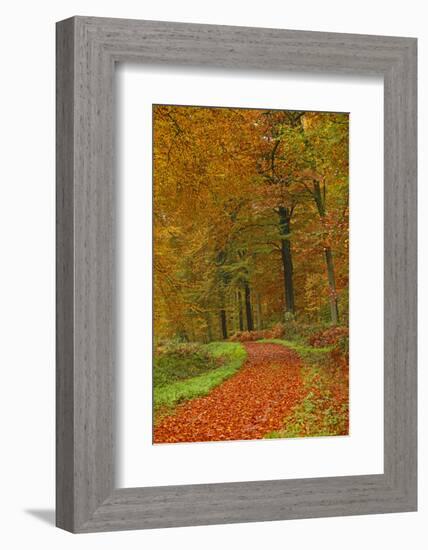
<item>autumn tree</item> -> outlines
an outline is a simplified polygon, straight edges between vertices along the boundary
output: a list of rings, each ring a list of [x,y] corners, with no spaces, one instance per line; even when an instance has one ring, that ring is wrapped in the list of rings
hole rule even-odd
[[[338,298],[332,244],[332,220],[329,216],[328,209],[328,195],[339,194],[335,202],[343,209],[343,214],[347,213],[348,199],[348,143],[349,123],[347,114],[325,113],[308,113],[302,118],[301,131],[301,136],[305,149],[304,157],[308,167],[301,172],[300,179],[306,191],[314,201],[324,229],[324,241],[323,245],[329,288],[331,319],[334,324],[339,323],[339,313]]]
[[[228,337],[236,330],[261,328],[284,319],[284,312],[310,319],[321,318],[325,299],[336,308],[329,313],[333,322],[338,322],[337,288],[347,289],[348,220],[347,205],[347,115],[293,111],[277,111],[156,105],[153,110],[154,166],[153,214],[154,218],[154,307],[155,335],[160,338],[178,337],[182,339],[208,341]],[[327,284],[323,276],[319,251],[323,252]]]

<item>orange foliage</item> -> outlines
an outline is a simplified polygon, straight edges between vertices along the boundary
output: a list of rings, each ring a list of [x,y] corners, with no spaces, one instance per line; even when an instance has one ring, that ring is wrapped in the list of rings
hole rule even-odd
[[[314,347],[325,347],[337,344],[338,341],[343,337],[349,337],[349,331],[348,327],[340,326],[334,326],[316,333],[309,338],[309,343]]]
[[[248,342],[255,341],[263,339],[278,339],[283,338],[286,334],[286,330],[284,325],[278,322],[273,328],[264,330],[248,331],[237,332],[232,335],[229,339],[230,341],[239,342]]]
[[[256,329],[282,320],[286,309],[284,287],[285,268],[281,248],[284,241],[289,240],[292,257],[296,318],[305,322],[329,321],[331,298],[338,297],[341,322],[347,322],[348,247],[348,115],[344,113],[320,113],[247,109],[154,105],[153,112],[154,151],[154,325],[155,338],[181,337],[187,340],[206,341],[224,338],[220,328],[220,314],[226,319],[227,336],[248,323],[238,324],[239,296],[247,284],[250,291],[250,305]],[[325,247],[332,248],[336,289],[332,293],[325,265]],[[277,209],[286,207],[292,213],[289,236],[282,232]],[[235,337],[253,339],[256,335]]]

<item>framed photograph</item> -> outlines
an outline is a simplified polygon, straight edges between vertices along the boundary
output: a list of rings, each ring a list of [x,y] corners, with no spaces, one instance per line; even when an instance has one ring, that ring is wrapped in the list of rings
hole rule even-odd
[[[416,39],[84,17],[74,17],[57,23],[57,526],[72,532],[86,532],[413,511],[417,508],[416,339]]]

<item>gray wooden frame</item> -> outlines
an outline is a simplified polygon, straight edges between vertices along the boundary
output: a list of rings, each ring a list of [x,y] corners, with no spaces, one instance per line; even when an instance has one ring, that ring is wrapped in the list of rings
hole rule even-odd
[[[73,532],[85,532],[363,514],[414,511],[417,505],[416,356],[416,39],[410,38],[341,34],[99,18],[75,17],[57,23],[57,458],[57,526]],[[201,66],[262,71],[331,71],[343,74],[376,74],[384,77],[385,116],[384,139],[385,301],[384,474],[325,478],[118,489],[114,486],[115,435],[114,430],[115,296],[115,218],[113,102],[115,62]]]

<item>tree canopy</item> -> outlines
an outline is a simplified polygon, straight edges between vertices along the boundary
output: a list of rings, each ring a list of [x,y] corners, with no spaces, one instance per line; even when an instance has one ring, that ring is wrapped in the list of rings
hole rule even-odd
[[[154,231],[154,330],[156,338],[178,337],[187,340],[209,341],[228,337],[235,331],[262,329],[289,318],[308,323],[323,321],[347,323],[348,314],[348,162],[349,116],[345,113],[336,113],[155,105],[153,109]]]

